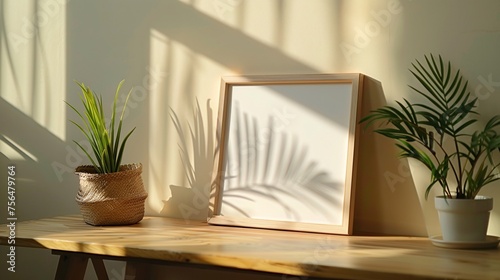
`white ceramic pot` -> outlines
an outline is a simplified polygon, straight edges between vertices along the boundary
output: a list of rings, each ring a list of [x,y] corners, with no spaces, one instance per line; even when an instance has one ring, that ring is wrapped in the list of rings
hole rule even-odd
[[[490,213],[493,207],[493,199],[490,197],[478,196],[474,199],[445,199],[444,196],[435,197],[435,206],[438,212],[442,233],[443,240],[447,242],[480,242],[486,240]]]

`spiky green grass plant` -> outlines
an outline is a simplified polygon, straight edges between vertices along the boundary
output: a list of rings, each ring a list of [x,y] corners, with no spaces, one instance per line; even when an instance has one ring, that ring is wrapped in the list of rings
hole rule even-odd
[[[131,92],[129,92],[126,98],[125,103],[118,122],[116,122],[116,108],[120,89],[124,81],[122,80],[117,87],[112,108],[110,124],[106,124],[104,108],[102,100],[102,96],[97,94],[89,87],[80,82],[76,82],[81,90],[80,99],[84,109],[81,111],[67,102],[65,103],[76,112],[84,123],[79,125],[76,121],[71,121],[74,125],[78,127],[90,143],[92,151],[87,151],[78,141],[73,141],[87,156],[98,173],[111,173],[119,171],[120,166],[125,146],[128,139],[135,129],[134,127],[121,141],[122,126],[124,114]]]
[[[500,136],[496,131],[500,125],[500,116],[493,116],[485,125],[482,130],[474,131],[473,124],[477,122],[478,113],[474,110],[476,106],[477,98],[472,98],[468,88],[468,82],[461,77],[460,70],[454,71],[450,62],[445,63],[440,55],[437,59],[432,54],[425,57],[425,62],[412,63],[413,69],[409,70],[420,84],[420,88],[409,86],[412,90],[424,98],[428,103],[411,103],[405,99],[403,103],[397,101],[397,106],[385,106],[375,110],[361,120],[368,125],[378,122],[385,122],[388,126],[374,130],[375,132],[392,139],[396,140],[396,145],[401,151],[401,158],[413,158],[422,163],[431,171],[430,183],[425,192],[426,199],[433,186],[437,184],[441,186],[445,197],[452,198],[473,199],[484,186],[499,179],[497,172],[498,162],[496,164],[492,153],[500,149]],[[456,183],[455,195],[450,191]]]

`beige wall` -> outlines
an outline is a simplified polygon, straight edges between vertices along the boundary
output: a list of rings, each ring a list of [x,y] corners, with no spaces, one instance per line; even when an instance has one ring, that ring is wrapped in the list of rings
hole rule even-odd
[[[454,63],[469,80],[472,92],[480,97],[479,110],[487,118],[497,113],[500,102],[500,73],[498,52],[500,45],[500,1],[364,0],[337,1],[325,0],[218,0],[106,1],[52,0],[26,1],[4,0],[0,2],[0,147],[2,168],[15,163],[18,171],[18,216],[20,220],[78,213],[74,198],[78,184],[72,168],[86,162],[73,143],[84,139],[66,120],[75,117],[64,105],[63,101],[78,102],[74,79],[87,83],[104,95],[108,103],[120,79],[126,79],[125,88],[134,88],[128,109],[127,126],[138,128],[130,141],[125,161],[142,162],[145,166],[144,178],[150,195],[147,202],[147,214],[193,219],[205,219],[207,211],[207,192],[210,184],[211,154],[195,156],[190,148],[190,161],[199,163],[194,184],[189,185],[179,153],[179,143],[192,147],[188,134],[179,136],[170,118],[172,109],[186,129],[188,124],[193,125],[198,101],[207,134],[214,131],[214,124],[207,121],[217,113],[220,77],[224,75],[245,74],[263,74],[360,72],[370,77],[365,85],[363,112],[404,97],[415,100],[406,86],[413,81],[408,71],[411,62],[427,53],[439,53]],[[355,231],[423,236],[439,233],[432,201],[421,198],[429,175],[417,164],[397,159],[392,143],[368,131],[362,134],[360,161],[355,213]],[[15,279],[34,279],[32,273],[48,275],[55,269],[56,259],[41,250],[20,250],[18,254],[18,271]],[[489,234],[500,235],[500,207],[492,212]],[[499,182],[485,188],[483,194],[500,199]],[[112,267],[114,278],[121,270],[120,263]],[[43,265],[39,258],[49,258],[51,266]],[[6,213],[1,210],[0,222],[5,221]],[[1,195],[0,205],[6,205],[6,197]],[[5,181],[5,172],[0,172],[0,180]],[[211,150],[210,142],[202,141]]]

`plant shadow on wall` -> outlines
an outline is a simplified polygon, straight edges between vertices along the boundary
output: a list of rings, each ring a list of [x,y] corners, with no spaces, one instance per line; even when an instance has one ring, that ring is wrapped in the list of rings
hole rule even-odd
[[[172,197],[164,203],[163,213],[174,211],[185,219],[205,219],[215,206],[210,204],[216,180],[224,181],[224,203],[227,210],[245,217],[250,217],[246,210],[239,206],[243,203],[248,204],[249,202],[258,208],[257,202],[264,201],[273,209],[285,213],[286,217],[293,220],[299,219],[300,213],[296,206],[298,201],[304,207],[325,219],[329,219],[330,214],[321,205],[332,204],[336,207],[341,207],[341,202],[335,199],[343,193],[343,185],[332,180],[327,173],[319,168],[317,162],[310,159],[307,146],[300,143],[300,138],[280,129],[274,117],[270,116],[267,124],[259,123],[256,118],[240,111],[238,105],[234,107],[235,120],[234,131],[231,136],[226,158],[225,169],[217,178],[212,178],[215,161],[215,155],[220,151],[218,135],[213,129],[212,111],[209,99],[206,104],[207,122],[203,120],[201,108],[197,102],[192,125],[188,123],[189,138],[185,137],[185,129],[175,112],[171,109],[171,119],[179,135],[179,154],[188,183],[190,188],[171,185]],[[192,200],[185,200],[186,196],[192,197]],[[189,150],[193,150],[193,157],[190,156]],[[190,142],[192,147],[188,147]]]
[[[179,140],[179,154],[184,172],[188,182],[189,187],[170,185],[171,195],[170,199],[162,202],[165,204],[160,214],[165,214],[181,216],[185,219],[205,220],[208,212],[210,192],[212,185],[212,168],[214,164],[215,155],[219,148],[218,145],[219,142],[213,127],[213,113],[209,99],[206,103],[206,124],[203,118],[203,112],[197,99],[196,102],[196,108],[193,114],[193,123],[187,123],[187,130],[190,136],[186,137],[185,127],[174,110],[170,109],[170,117],[178,134]],[[191,158],[190,150],[193,154]]]

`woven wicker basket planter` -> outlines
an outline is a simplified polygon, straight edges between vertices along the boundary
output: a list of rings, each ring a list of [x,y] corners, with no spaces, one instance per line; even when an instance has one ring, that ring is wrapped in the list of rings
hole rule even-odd
[[[119,172],[104,174],[97,174],[93,166],[80,166],[76,168],[76,173],[79,177],[80,183],[80,187],[76,197],[76,200],[79,205],[84,221],[88,224],[96,226],[113,225],[128,225],[137,223],[143,219],[144,213],[144,206],[147,195],[143,184],[142,175],[142,164],[130,164],[126,165],[122,165]]]

